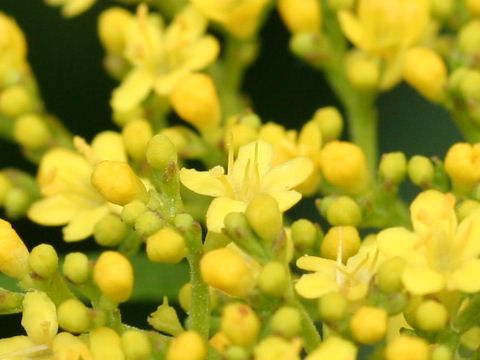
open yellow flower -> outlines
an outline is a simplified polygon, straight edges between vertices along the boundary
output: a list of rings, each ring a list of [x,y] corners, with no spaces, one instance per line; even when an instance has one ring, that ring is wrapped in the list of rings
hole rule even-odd
[[[401,79],[402,61],[404,50],[417,43],[425,33],[429,22],[429,0],[359,0],[355,14],[351,11],[343,10],[339,12],[338,17],[343,31],[347,38],[358,48],[373,56],[379,57],[385,60],[385,68],[379,85],[381,89],[386,89],[396,84]]]
[[[301,194],[291,189],[303,182],[311,174],[313,167],[311,161],[304,157],[298,157],[275,167],[272,166],[273,156],[273,148],[269,143],[261,140],[240,147],[236,161],[233,160],[233,152],[230,150],[227,175],[222,166],[217,166],[208,171],[199,171],[192,169],[180,169],[180,179],[184,186],[197,193],[209,196],[215,197],[208,209],[206,217],[207,229],[219,233],[224,226],[224,219],[229,212],[244,212],[248,204],[257,193],[266,193],[274,197],[278,203],[280,211],[286,211],[301,199]]]
[[[76,241],[84,239],[92,234],[94,225],[105,215],[110,212],[120,213],[121,207],[107,202],[91,184],[91,176],[94,164],[102,160],[109,160],[126,161],[127,159],[123,144],[122,136],[114,132],[103,132],[95,137],[90,148],[81,138],[75,138],[75,144],[84,155],[62,148],[55,148],[46,153],[42,159],[37,176],[43,198],[32,204],[28,212],[28,217],[33,221],[43,225],[51,226],[68,225],[63,228],[64,241]]]
[[[117,111],[124,112],[133,108],[146,98],[152,90],[159,96],[168,96],[177,83],[184,75],[204,68],[215,60],[219,52],[219,43],[212,35],[204,35],[207,25],[207,20],[192,6],[185,8],[181,13],[177,14],[171,24],[165,29],[161,17],[154,14],[148,14],[148,8],[144,3],[138,6],[136,20],[132,21],[126,32],[126,44],[125,56],[134,68],[129,72],[119,87],[114,90],[111,101],[112,108]]]
[[[455,197],[450,193],[444,194],[434,190],[428,190],[419,194],[412,203],[410,208],[413,227],[413,232],[403,228],[392,228],[381,231],[377,236],[379,249],[388,257],[399,256],[406,260],[407,265],[402,274],[402,281],[406,289],[412,294],[421,295],[438,292],[444,290],[457,290],[468,293],[480,292],[480,258],[480,212],[473,210],[459,225],[454,211]]]

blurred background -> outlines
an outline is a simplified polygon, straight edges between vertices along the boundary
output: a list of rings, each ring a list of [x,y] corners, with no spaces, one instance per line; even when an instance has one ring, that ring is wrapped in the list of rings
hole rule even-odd
[[[96,34],[97,17],[102,10],[117,3],[105,0],[98,0],[97,4],[86,13],[72,19],[63,18],[58,9],[46,6],[42,0],[0,0],[0,10],[14,18],[25,33],[28,44],[28,58],[35,74],[47,109],[60,118],[72,133],[80,135],[90,141],[98,131],[117,128],[112,122],[109,104],[110,93],[116,84],[102,69],[103,52]],[[258,61],[248,70],[244,85],[244,91],[251,100],[252,108],[265,121],[275,121],[289,128],[298,128],[311,117],[318,107],[337,104],[321,73],[300,62],[288,52],[289,35],[274,11],[261,31],[262,42]],[[418,154],[443,157],[451,144],[462,138],[446,112],[424,100],[406,85],[402,84],[393,90],[381,95],[379,99],[379,137],[380,153],[394,151],[404,151],[407,156]],[[61,233],[59,228],[43,228],[32,224],[26,220],[15,221],[14,226],[30,248],[41,242],[61,244]],[[14,166],[35,173],[35,167],[23,159],[18,148],[12,144],[0,143],[0,167]],[[122,311],[125,322],[147,328],[146,318],[159,304],[124,304]],[[0,337],[24,332],[20,326],[20,316],[11,315],[0,318]],[[65,252],[75,251],[93,245],[93,239],[79,243],[61,245]],[[404,196],[410,196],[407,188]]]

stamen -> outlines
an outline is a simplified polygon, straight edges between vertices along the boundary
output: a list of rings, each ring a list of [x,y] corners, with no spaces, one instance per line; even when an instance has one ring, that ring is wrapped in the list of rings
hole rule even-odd
[[[94,153],[93,150],[89,144],[82,138],[76,135],[73,139],[73,143],[78,152],[82,154],[90,163],[92,166],[97,164],[97,163],[101,161]]]
[[[336,283],[340,285],[343,283],[343,280],[340,273],[339,274],[339,270],[342,271],[341,266],[342,264],[343,266],[343,228],[339,226],[339,233],[338,231],[339,237],[339,243],[337,249],[337,256],[336,263],[337,261],[336,276]]]

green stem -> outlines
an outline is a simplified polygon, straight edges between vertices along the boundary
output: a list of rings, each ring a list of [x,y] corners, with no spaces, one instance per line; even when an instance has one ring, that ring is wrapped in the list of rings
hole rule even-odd
[[[476,124],[471,121],[471,118],[466,110],[458,107],[449,107],[449,110],[452,117],[458,128],[462,134],[465,140],[472,144],[475,143],[480,142],[480,130]]]

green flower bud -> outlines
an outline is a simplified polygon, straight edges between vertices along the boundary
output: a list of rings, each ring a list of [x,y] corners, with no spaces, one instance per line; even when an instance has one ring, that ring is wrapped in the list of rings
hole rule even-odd
[[[111,214],[107,214],[95,224],[93,232],[94,238],[97,244],[107,247],[111,247],[116,246],[125,238],[127,231],[126,226],[118,216]]]
[[[12,187],[7,193],[5,198],[4,205],[8,218],[15,219],[22,217],[28,209],[30,205],[32,200],[29,194],[25,189],[18,187]]]
[[[144,202],[143,202],[139,200],[133,200],[133,201],[127,204],[123,207],[121,215],[122,219],[125,224],[133,226],[140,215],[148,210],[148,209]]]
[[[299,219],[292,224],[290,228],[292,240],[296,249],[302,251],[313,247],[319,237],[319,232],[315,224],[310,221],[306,219]]]
[[[289,44],[290,51],[296,56],[309,62],[316,64],[321,64],[326,58],[329,54],[329,45],[325,38],[318,33],[304,32],[299,32],[292,35]]]
[[[20,312],[22,308],[23,294],[18,293],[1,288],[0,289],[0,314],[10,314]]]
[[[400,152],[393,152],[382,155],[379,166],[379,173],[382,179],[387,180],[394,184],[398,184],[402,182],[406,176],[407,170],[407,161],[404,153]]]
[[[380,290],[387,293],[391,293],[400,291],[403,287],[401,276],[404,269],[406,265],[406,261],[400,257],[394,257],[388,259],[380,265],[375,279],[376,283]]]
[[[57,309],[58,322],[60,327],[69,332],[76,333],[82,333],[88,330],[90,325],[89,310],[82,302],[76,299],[68,299],[60,304]]]
[[[463,26],[459,31],[457,39],[460,50],[464,53],[468,55],[480,55],[480,20],[472,20]]]
[[[362,216],[361,210],[359,205],[351,197],[345,196],[341,196],[334,200],[328,208],[327,213],[327,219],[330,224],[334,226],[347,225],[353,226],[357,226],[361,222]]]
[[[85,283],[88,279],[90,274],[90,270],[89,259],[84,253],[78,252],[66,254],[66,256],[62,267],[63,273],[68,280],[75,284],[80,284]]]
[[[258,286],[261,292],[266,295],[274,297],[278,297],[282,296],[285,292],[287,286],[288,280],[287,270],[284,264],[277,262],[270,262],[265,264],[260,272],[258,279]]]
[[[245,214],[249,223],[258,236],[267,241],[274,241],[278,236],[282,228],[282,214],[279,209],[277,201],[270,195],[262,193],[259,193],[252,199],[245,210]]]
[[[270,325],[274,333],[281,335],[287,338],[293,337],[299,334],[302,327],[302,323],[301,316],[298,310],[295,308],[287,306],[283,306],[274,313],[270,321]]]
[[[13,134],[16,141],[22,146],[28,149],[32,149],[34,150],[44,148],[51,136],[50,132],[44,120],[39,116],[35,114],[28,114],[18,117],[15,121]]]
[[[137,119],[132,121],[131,121],[124,127],[122,131],[122,135],[125,145],[126,149],[128,153],[134,160],[139,161],[143,161],[145,158],[148,144],[153,135],[153,131],[149,122],[143,119]]]
[[[327,142],[333,140],[335,140],[339,138],[343,130],[343,124],[344,122],[342,116],[338,110],[338,109],[332,106],[327,107],[323,107],[318,109],[313,116],[313,120],[320,126],[320,130],[322,135],[323,141]]]
[[[452,360],[454,359],[454,355],[452,351],[448,346],[440,344],[434,347],[431,352],[430,359],[433,360]]]
[[[146,157],[148,162],[153,168],[158,170],[163,171],[172,163],[176,163],[178,159],[177,151],[173,143],[169,139],[168,137],[162,134],[157,134],[152,138],[148,144],[146,152]]]
[[[29,93],[25,87],[18,85],[14,85],[7,88],[0,93],[0,112],[9,117],[14,118],[25,113],[30,112],[33,108],[33,101]]]
[[[346,298],[341,293],[337,292],[333,292],[325,295],[319,298],[318,303],[318,309],[320,317],[328,322],[335,322],[343,319],[347,311],[348,302]]]
[[[164,227],[147,238],[146,245],[146,250],[147,256],[150,261],[168,264],[175,264],[181,261],[187,255],[187,250],[184,238],[176,231],[169,227]]]
[[[259,335],[260,327],[260,322],[256,314],[248,305],[237,302],[230,303],[223,307],[220,326],[221,331],[227,336],[234,345],[243,346],[248,346],[254,343]]]
[[[164,222],[155,212],[151,211],[145,211],[136,218],[135,225],[135,229],[137,233],[141,236],[147,236],[147,237],[152,235],[164,226]]]
[[[479,208],[480,208],[480,202],[475,200],[467,199],[465,199],[457,206],[456,211],[457,218],[458,222],[460,222],[464,219],[473,211]]]
[[[408,174],[411,181],[415,184],[422,187],[428,187],[434,178],[434,167],[431,161],[427,157],[419,155],[415,155],[409,160],[408,165]]]
[[[225,352],[227,359],[232,360],[245,360],[249,359],[249,352],[245,349],[243,347],[237,346],[229,346]]]
[[[444,305],[440,303],[433,300],[426,300],[420,304],[417,308],[415,313],[416,323],[419,328],[424,331],[431,332],[435,332],[444,329],[447,324],[449,314],[447,310]]]
[[[56,272],[58,264],[58,256],[53,246],[46,244],[40,244],[32,249],[29,255],[29,266],[32,271],[36,274],[42,278],[47,279],[49,278]]]
[[[122,333],[121,338],[121,342],[123,351],[127,359],[132,360],[140,360],[149,359],[152,352],[152,347],[149,340],[147,334],[141,331],[131,329],[133,330],[128,330]]]
[[[184,330],[179,320],[176,312],[174,308],[168,304],[168,298],[164,296],[162,305],[158,306],[155,312],[151,313],[147,320],[149,324],[157,330],[167,334],[175,336],[185,331]]]

